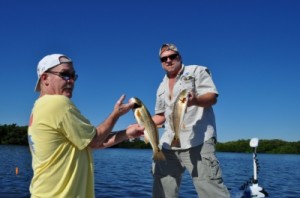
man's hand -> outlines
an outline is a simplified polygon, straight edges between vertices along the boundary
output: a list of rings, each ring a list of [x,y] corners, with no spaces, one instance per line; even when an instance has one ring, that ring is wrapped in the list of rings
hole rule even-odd
[[[118,101],[116,103],[114,107],[114,111],[118,114],[117,115],[121,116],[125,114],[131,109],[132,109],[134,104],[132,103],[123,104],[123,102],[126,96],[124,95],[122,95]]]
[[[206,108],[206,107],[210,107],[215,104],[216,104],[218,95],[214,93],[207,93],[203,95],[199,96],[197,96],[195,92],[192,91],[188,93],[188,101],[187,106],[189,107],[194,105]]]
[[[133,125],[129,125],[126,130],[126,136],[130,139],[136,138],[139,137],[144,134],[144,130],[145,128],[137,124],[131,124]]]

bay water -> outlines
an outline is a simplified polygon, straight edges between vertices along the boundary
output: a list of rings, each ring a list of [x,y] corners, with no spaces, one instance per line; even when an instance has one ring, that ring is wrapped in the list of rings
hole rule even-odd
[[[107,149],[97,150],[93,151],[95,167],[95,191],[96,197],[107,198],[122,197],[151,198],[152,177],[151,172],[152,159],[151,161],[152,149],[125,149],[109,148]],[[258,174],[258,184],[266,190],[271,198],[300,198],[300,155],[266,154],[258,154],[259,171]],[[3,198],[25,198],[30,197],[29,189],[30,181],[32,176],[31,159],[29,148],[26,146],[0,145],[0,197]],[[253,175],[253,163],[252,154],[238,153],[216,153],[221,165],[225,185],[232,191],[236,190],[248,181]],[[183,177],[180,189],[180,197],[185,198],[196,198],[197,196],[190,177],[186,171]]]

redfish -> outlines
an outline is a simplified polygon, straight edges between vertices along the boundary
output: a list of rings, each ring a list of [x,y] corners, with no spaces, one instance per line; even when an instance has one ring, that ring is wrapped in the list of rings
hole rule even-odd
[[[134,97],[129,100],[134,103],[133,112],[134,112],[134,116],[139,125],[145,127],[144,134],[144,140],[147,144],[150,142],[153,152],[153,159],[154,161],[161,160],[165,160],[165,157],[158,145],[159,145],[159,140],[158,129],[146,107],[141,100],[135,97]]]
[[[170,125],[174,133],[174,138],[171,144],[172,147],[180,147],[180,131],[184,126],[183,122],[184,116],[186,112],[188,99],[188,92],[185,88],[185,90],[181,91],[179,95],[177,97],[174,103],[173,110],[173,111],[170,117]]]

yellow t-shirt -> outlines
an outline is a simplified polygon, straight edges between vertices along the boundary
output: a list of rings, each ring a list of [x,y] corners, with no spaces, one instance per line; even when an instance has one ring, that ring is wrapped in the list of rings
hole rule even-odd
[[[68,197],[73,198],[78,197],[87,198],[94,197],[94,190],[93,159],[91,149],[87,146],[95,135],[96,130],[85,117],[82,116],[80,112],[71,101],[69,98],[61,95],[45,95],[37,100],[34,105],[31,116],[28,131],[28,139],[32,156],[32,160],[33,176],[30,187],[31,197]]]

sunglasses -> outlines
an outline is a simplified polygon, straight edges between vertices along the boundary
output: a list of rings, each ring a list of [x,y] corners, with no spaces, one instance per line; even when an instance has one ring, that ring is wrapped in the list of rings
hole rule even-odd
[[[76,75],[74,71],[73,73],[67,72],[60,72],[48,71],[45,73],[48,73],[59,76],[61,78],[67,81],[72,79],[72,80],[76,81],[78,77],[77,73]]]
[[[178,54],[173,54],[168,56],[162,57],[160,59],[161,62],[165,62],[169,59],[168,58],[171,60],[173,60],[178,57]]]

